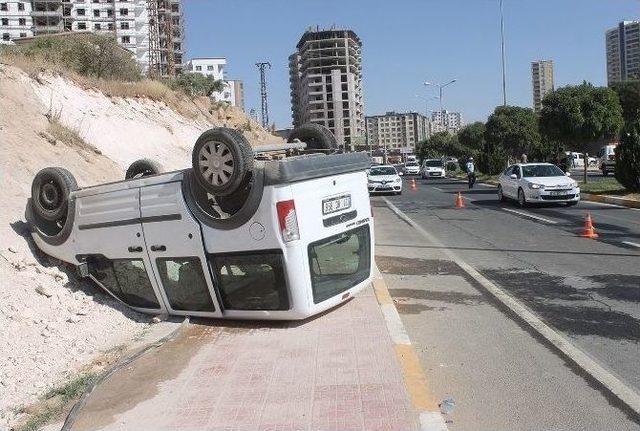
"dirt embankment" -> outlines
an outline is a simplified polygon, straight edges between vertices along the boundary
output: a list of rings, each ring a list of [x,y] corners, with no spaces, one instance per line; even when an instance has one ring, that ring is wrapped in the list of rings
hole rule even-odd
[[[0,64],[0,203],[0,346],[0,430],[11,425],[18,417],[14,407],[32,402],[54,385],[64,380],[97,355],[132,339],[149,325],[150,318],[129,310],[105,294],[92,284],[78,279],[57,262],[37,253],[29,240],[23,215],[33,176],[45,166],[62,166],[72,172],[81,186],[122,179],[127,166],[134,160],[144,157],[157,159],[167,170],[189,167],[191,146],[203,130],[217,126],[240,128],[253,145],[279,141],[235,108],[212,108],[207,100],[186,101],[172,109],[162,102],[139,98],[113,98],[95,90],[87,89],[59,76],[44,73],[34,78],[14,67]]]

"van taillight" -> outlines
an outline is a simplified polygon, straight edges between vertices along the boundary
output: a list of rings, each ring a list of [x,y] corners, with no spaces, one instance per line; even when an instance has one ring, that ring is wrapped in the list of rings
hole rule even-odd
[[[283,241],[287,242],[300,239],[298,224],[295,207],[294,200],[280,201],[276,204],[279,224],[283,240]]]

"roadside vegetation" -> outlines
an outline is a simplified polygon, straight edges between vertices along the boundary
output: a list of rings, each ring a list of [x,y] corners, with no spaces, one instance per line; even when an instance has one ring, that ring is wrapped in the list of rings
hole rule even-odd
[[[521,160],[525,154],[528,162],[543,161],[559,163],[566,151],[586,152],[590,144],[604,144],[617,141],[615,178],[591,186],[586,177],[582,178],[582,188],[585,192],[616,193],[631,193],[640,191],[640,81],[628,81],[608,87],[597,87],[585,82],[576,86],[565,86],[547,95],[543,100],[542,110],[538,113],[528,108],[513,106],[498,106],[485,122],[476,122],[468,125],[454,135],[446,132],[437,133],[420,143],[417,151],[420,159],[448,156],[458,157],[460,168],[464,171],[467,159],[473,156],[479,180],[484,175],[495,176],[510,164]]]
[[[211,77],[206,77],[199,74],[185,73],[174,79],[155,80],[144,77],[138,65],[130,52],[120,46],[113,36],[93,33],[80,33],[59,37],[52,36],[36,38],[33,42],[22,45],[0,45],[0,62],[18,67],[37,81],[41,73],[48,72],[61,75],[72,80],[85,88],[94,88],[111,97],[119,97],[128,98],[143,97],[156,101],[160,101],[184,115],[193,118],[203,111],[197,106],[190,106],[184,103],[199,98],[203,99],[214,91],[223,91],[224,83]],[[207,97],[206,104],[198,103],[211,113],[215,108]]]

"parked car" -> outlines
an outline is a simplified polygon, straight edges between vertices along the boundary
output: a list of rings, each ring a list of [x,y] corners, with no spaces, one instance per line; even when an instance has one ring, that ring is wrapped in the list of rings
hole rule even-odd
[[[435,178],[444,178],[446,175],[446,171],[444,163],[442,159],[428,159],[423,161],[420,172],[422,179]]]
[[[420,171],[420,167],[417,161],[410,161],[406,162],[403,169],[405,174],[410,175],[418,175]]]
[[[333,307],[347,300],[370,282],[374,254],[373,225],[365,173],[371,161],[365,153],[337,154],[335,140],[328,130],[316,125],[306,125],[292,131],[286,152],[298,151],[298,155],[277,160],[255,160],[252,148],[240,132],[225,128],[209,129],[199,137],[192,152],[192,168],[170,172],[159,172],[157,165],[144,160],[133,163],[124,181],[79,188],[72,174],[63,168],[45,168],[35,175],[25,215],[35,244],[45,253],[77,267],[80,274],[90,278],[113,297],[140,312],[238,319],[302,319]]]
[[[598,166],[602,172],[603,176],[608,176],[609,173],[615,172],[615,150],[617,146],[617,143],[613,143],[605,145],[601,148],[597,154]]]
[[[403,173],[399,173],[393,165],[372,166],[367,172],[369,193],[392,193],[400,195],[402,192],[402,181],[400,175]]]
[[[565,174],[561,169],[551,163],[529,163],[527,164],[517,164],[510,166],[502,172],[498,179],[498,198],[502,201],[509,199],[517,199],[518,204],[523,207],[532,203],[558,202],[573,206],[580,201],[580,190],[576,181],[569,178],[569,173]]]

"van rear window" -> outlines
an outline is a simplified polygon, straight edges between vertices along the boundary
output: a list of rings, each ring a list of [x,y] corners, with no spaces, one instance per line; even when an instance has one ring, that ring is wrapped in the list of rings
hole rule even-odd
[[[365,280],[369,277],[371,264],[371,252],[369,226],[364,225],[355,229],[309,244],[308,252],[314,303],[318,303],[335,296],[351,288]]]

